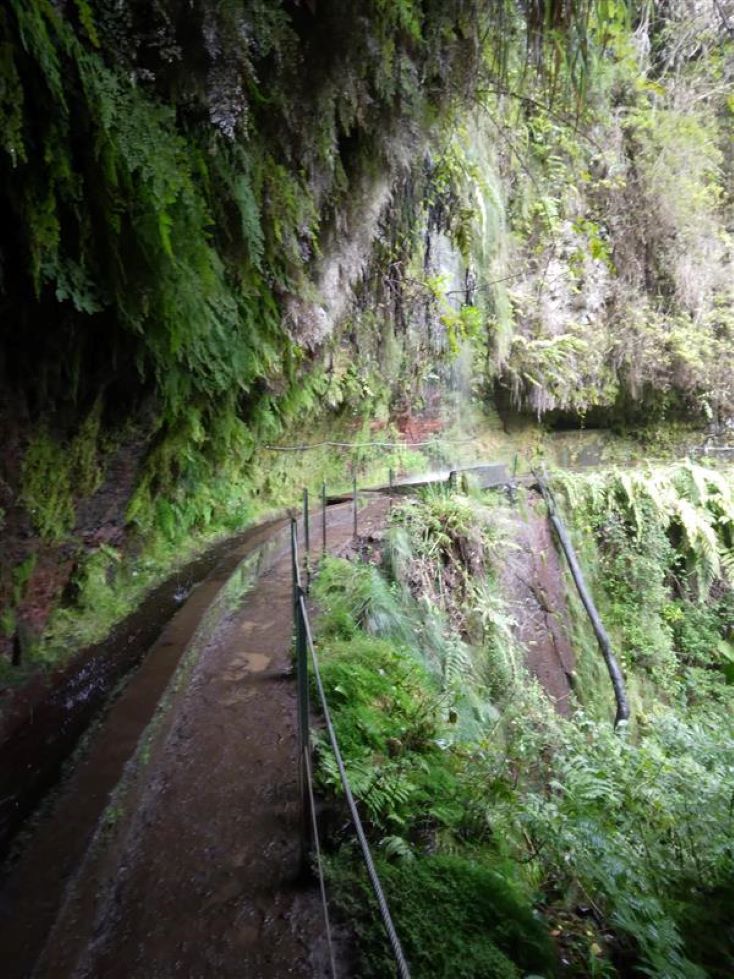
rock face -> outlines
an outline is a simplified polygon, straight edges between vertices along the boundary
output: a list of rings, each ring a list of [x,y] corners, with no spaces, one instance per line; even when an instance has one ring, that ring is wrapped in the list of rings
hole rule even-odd
[[[514,238],[507,260],[507,297],[513,334],[501,372],[501,384],[515,404],[540,416],[554,412],[569,419],[596,411],[596,417],[629,421],[673,414],[718,421],[734,413],[732,342],[734,326],[731,117],[723,102],[734,78],[734,60],[727,22],[715,0],[672,5],[657,22],[642,18],[627,53],[616,56],[614,78],[601,83],[596,93],[599,109],[590,125],[582,119],[570,139],[554,108],[521,121],[512,139],[525,150],[504,150],[502,168],[509,176],[508,222]]]
[[[526,519],[517,517],[513,530],[513,547],[509,549],[501,570],[500,587],[514,625],[515,636],[525,656],[525,667],[538,682],[562,716],[571,712],[575,661],[571,638],[571,626],[566,600],[563,568],[554,544],[549,523],[545,514],[535,512],[543,509],[540,498],[530,498]]]
[[[404,132],[393,137],[385,137],[389,165],[381,173],[361,175],[351,190],[348,207],[326,234],[321,256],[315,264],[311,289],[302,294],[288,296],[285,303],[284,325],[295,342],[312,352],[319,351],[346,318],[355,303],[355,288],[367,274],[373,261],[374,245],[381,235],[389,231],[389,216],[386,212],[395,195],[400,193],[399,183],[410,171],[413,160],[425,154],[425,136],[420,136],[408,125]]]
[[[415,299],[385,281],[408,266],[425,231],[433,176],[428,147],[441,141],[450,98],[468,90],[478,60],[481,23],[467,24],[460,1],[440,5],[419,23],[405,24],[389,4],[364,13],[360,4],[227,4],[169,1],[120,3],[46,5],[33,16],[27,5],[12,3],[0,16],[3,86],[14,95],[0,109],[4,141],[0,150],[0,417],[6,438],[0,456],[0,534],[5,561],[0,573],[1,653],[9,651],[20,619],[39,633],[61,593],[74,600],[83,592],[88,558],[106,547],[112,576],[121,551],[123,563],[146,552],[158,532],[175,537],[184,527],[180,512],[200,490],[210,497],[188,525],[195,531],[222,520],[231,500],[212,501],[210,487],[228,465],[230,487],[253,479],[255,447],[302,420],[304,400],[312,417],[327,408],[361,410],[369,377],[381,370],[384,402],[402,381],[368,351],[388,346],[406,366],[420,344],[427,290],[420,284]],[[351,373],[348,386],[337,377],[325,397],[324,359],[333,363],[342,343]],[[394,315],[409,319],[413,304],[421,307],[421,321],[404,341],[391,328]],[[357,329],[349,319],[357,307],[374,311],[371,322]],[[391,309],[377,312],[387,293],[397,296]]]

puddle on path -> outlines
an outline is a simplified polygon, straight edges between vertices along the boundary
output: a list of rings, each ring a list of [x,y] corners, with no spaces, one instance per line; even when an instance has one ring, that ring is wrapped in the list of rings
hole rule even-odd
[[[262,672],[267,668],[271,661],[272,657],[259,653],[249,653],[244,656],[247,668],[251,672]]]
[[[250,674],[264,672],[272,662],[272,656],[254,652],[240,652],[235,655],[223,674],[225,680],[234,683],[240,683]]]

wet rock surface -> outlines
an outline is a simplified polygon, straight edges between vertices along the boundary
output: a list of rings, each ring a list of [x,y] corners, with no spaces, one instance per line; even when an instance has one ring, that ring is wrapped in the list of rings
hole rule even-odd
[[[525,652],[525,665],[553,702],[558,714],[567,715],[572,708],[572,684],[575,667],[575,659],[571,643],[562,561],[554,545],[551,528],[545,516],[541,499],[531,494],[525,516],[518,514],[512,528],[513,547],[508,549],[501,575],[502,592],[509,604],[509,611],[515,623],[513,631]]]

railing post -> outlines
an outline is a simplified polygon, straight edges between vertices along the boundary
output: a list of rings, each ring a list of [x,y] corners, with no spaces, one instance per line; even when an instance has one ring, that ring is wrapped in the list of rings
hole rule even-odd
[[[325,480],[322,484],[322,549],[324,554],[326,554],[327,548],[327,489]]]
[[[304,486],[303,493],[303,509],[304,531],[304,539],[306,555],[310,554],[310,536],[309,513],[309,498],[308,489]]]
[[[300,857],[302,874],[307,875],[309,868],[309,861],[312,843],[311,833],[310,794],[308,780],[308,762],[307,755],[310,750],[309,723],[308,673],[306,632],[301,605],[302,591],[299,587],[299,599],[297,607],[296,637],[297,687],[299,735],[299,776],[301,853]]]
[[[309,709],[308,686],[307,640],[306,629],[303,619],[302,603],[303,591],[300,582],[298,563],[297,519],[291,518],[291,539],[293,590],[293,609],[295,636],[298,731],[298,774],[301,821],[301,871],[307,873],[311,839],[310,834],[310,820],[308,774],[306,762],[306,753],[309,749]]]
[[[304,486],[303,493],[303,512],[304,534],[305,562],[305,572],[306,580],[305,591],[307,595],[310,591],[310,580],[311,576],[310,559],[310,531],[309,508],[309,498],[308,489]]]
[[[303,618],[302,600],[304,596],[303,590],[299,587],[298,592],[296,627],[296,656],[298,696],[299,738],[301,752],[309,749],[309,701],[307,647],[305,626]]]
[[[358,533],[358,510],[357,487],[357,482],[356,471],[353,475],[353,536],[356,540]]]
[[[294,626],[297,622],[298,594],[298,566],[297,537],[297,521],[295,517],[291,517],[291,546],[292,568],[292,591]]]

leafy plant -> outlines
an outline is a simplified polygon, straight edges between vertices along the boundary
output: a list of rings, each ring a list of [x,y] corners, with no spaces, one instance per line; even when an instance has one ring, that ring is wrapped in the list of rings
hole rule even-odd
[[[691,559],[692,540],[682,524],[680,499],[711,515],[726,512],[729,484],[720,474],[687,465],[631,478],[629,473],[596,474],[558,479],[571,500],[572,523],[584,534],[583,554],[604,619],[627,640],[622,648],[632,692],[638,704],[635,726],[621,735],[581,711],[567,719],[558,716],[515,664],[500,697],[488,676],[446,628],[453,608],[463,609],[464,621],[479,610],[489,636],[507,629],[501,600],[477,565],[472,590],[456,579],[456,591],[443,607],[433,604],[435,575],[456,552],[447,515],[472,509],[459,494],[403,504],[389,558],[405,585],[390,596],[410,622],[427,610],[424,628],[403,632],[403,639],[374,639],[351,614],[365,606],[349,601],[351,575],[364,586],[377,569],[329,562],[315,592],[325,612],[318,640],[332,711],[353,784],[380,857],[380,871],[401,936],[416,974],[444,974],[444,947],[457,968],[452,935],[460,935],[467,975],[505,974],[504,969],[552,969],[541,964],[544,926],[560,937],[570,975],[614,975],[611,948],[645,974],[686,979],[729,973],[734,952],[731,935],[722,924],[714,938],[691,928],[691,921],[724,920],[734,867],[731,848],[734,753],[730,722],[734,698],[723,663],[731,627],[732,590],[719,579],[707,606],[681,587]],[[365,975],[383,974],[389,961],[348,842],[339,836],[330,871],[339,905],[351,918],[359,940],[360,968]],[[490,894],[512,894],[514,903],[494,912],[514,936],[508,943],[486,920],[476,933],[472,923]],[[496,536],[504,505],[487,501],[481,512],[488,541]],[[320,768],[325,785],[339,794],[337,775],[326,746],[320,747]],[[591,906],[593,918],[576,922],[574,907]],[[539,952],[532,961],[519,958],[520,943]],[[525,917],[538,899],[546,921]],[[436,632],[444,636],[444,658],[437,657]],[[416,578],[416,561],[434,569]],[[497,949],[515,964],[502,966]]]
[[[27,449],[23,463],[21,498],[30,515],[39,534],[45,540],[58,540],[71,530],[75,517],[69,460],[65,450],[46,432],[41,432]]]
[[[378,867],[412,973],[421,977],[448,977],[513,979],[529,973],[552,975],[554,970],[550,943],[541,925],[519,896],[501,875],[481,863],[455,856],[435,856],[395,863],[380,859]],[[329,881],[345,914],[360,924],[360,975],[375,977],[392,974],[392,962],[381,933],[377,910],[367,880],[354,861],[345,856],[331,863]]]

